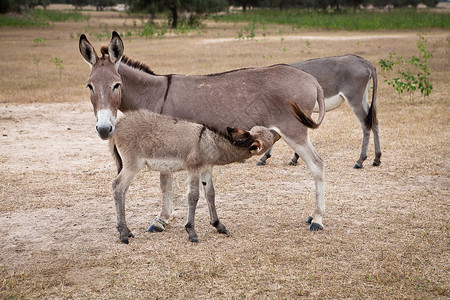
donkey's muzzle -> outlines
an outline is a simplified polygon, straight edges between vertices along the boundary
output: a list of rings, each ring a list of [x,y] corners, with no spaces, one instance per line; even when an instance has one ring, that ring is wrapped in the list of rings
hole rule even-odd
[[[100,138],[104,140],[110,139],[113,135],[114,129],[115,118],[111,111],[106,109],[104,110],[99,110],[97,113],[97,119],[96,130]]]
[[[109,125],[105,125],[101,126],[96,126],[96,130],[100,138],[104,139],[102,140],[106,140],[110,138],[111,138],[113,130],[113,126]]]

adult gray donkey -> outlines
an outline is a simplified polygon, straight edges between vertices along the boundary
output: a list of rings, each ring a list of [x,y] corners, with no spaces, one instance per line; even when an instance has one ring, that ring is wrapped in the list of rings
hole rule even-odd
[[[362,168],[363,163],[367,158],[367,153],[370,134],[371,130],[374,135],[375,157],[373,162],[373,166],[379,166],[381,163],[381,152],[379,136],[378,122],[376,114],[377,76],[375,67],[368,61],[361,57],[354,55],[344,55],[314,59],[293,63],[291,65],[312,75],[316,78],[323,89],[325,98],[325,110],[328,111],[338,108],[344,101],[349,105],[360,122],[363,133],[363,138],[360,156],[353,168]],[[257,165],[265,165],[267,160],[271,155],[272,148],[270,148],[260,160]],[[368,97],[371,80],[373,81],[372,100],[369,107]],[[289,164],[297,165],[298,155],[296,154]],[[318,112],[317,107],[313,111]]]
[[[109,45],[101,49],[100,57],[84,35],[80,35],[79,48],[82,56],[92,69],[86,83],[91,92],[91,100],[97,120],[96,129],[99,136],[103,139],[111,139],[118,110],[123,112],[144,109],[199,123],[226,133],[226,126],[248,130],[254,126],[263,126],[278,133],[306,163],[315,182],[316,197],[314,213],[307,220],[310,224],[310,230],[323,229],[322,219],[325,210],[324,195],[324,164],[312,145],[308,135],[308,128],[317,128],[324,118],[325,108],[322,88],[313,76],[290,65],[277,65],[266,67],[241,69],[217,74],[196,76],[176,75],[155,75],[147,66],[123,56],[124,46],[119,34],[113,32]],[[162,211],[149,228],[149,232],[164,230],[172,211],[172,172],[160,172],[161,186],[163,194]],[[310,117],[317,101],[320,115],[315,123]],[[201,176],[210,177],[210,172]],[[295,114],[291,108],[296,107]]]

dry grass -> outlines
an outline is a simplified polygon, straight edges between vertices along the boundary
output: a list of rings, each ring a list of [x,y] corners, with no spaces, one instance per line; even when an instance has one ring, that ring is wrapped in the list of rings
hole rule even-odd
[[[185,173],[176,174],[174,217],[165,233],[149,234],[144,231],[160,208],[159,175],[149,171],[140,173],[130,189],[127,204],[128,222],[136,237],[128,246],[120,244],[115,226],[115,211],[110,193],[110,183],[115,170],[105,143],[96,137],[93,129],[94,119],[84,84],[90,69],[79,54],[77,34],[101,28],[122,30],[125,19],[113,18],[113,14],[92,12],[93,16],[88,23],[64,23],[45,30],[0,28],[1,49],[0,102],[1,163],[0,176],[0,295],[4,298],[143,298],[148,299],[225,298],[413,299],[450,298],[449,273],[449,99],[447,93],[449,80],[448,31],[429,31],[426,37],[435,55],[431,62],[434,89],[430,98],[424,99],[417,95],[412,105],[407,97],[399,97],[383,83],[386,74],[380,72],[379,111],[383,156],[380,168],[371,167],[373,144],[365,168],[357,171],[351,168],[360,153],[361,131],[353,114],[346,105],[326,115],[323,125],[311,134],[313,143],[326,164],[326,196],[327,212],[324,232],[311,233],[303,221],[313,208],[314,186],[306,167],[302,164],[295,168],[286,165],[293,152],[282,142],[278,143],[268,167],[254,167],[256,160],[215,169],[218,214],[233,236],[220,236],[209,224],[205,200],[200,200],[196,223],[200,244],[190,244],[184,229],[187,206],[185,199]],[[210,23],[206,32],[187,36],[170,36],[163,39],[125,39],[126,54],[147,63],[158,73],[177,73],[196,74],[217,72],[245,66],[259,66],[282,62],[291,62],[315,57],[356,53],[375,63],[391,51],[408,57],[416,53],[416,32],[292,32],[287,28],[274,26],[269,28],[270,38],[253,41],[210,42],[211,38],[236,38],[240,25]],[[61,80],[55,65],[49,61],[56,57],[62,59],[64,66]],[[90,39],[97,48],[108,40],[98,41],[93,32]],[[35,57],[40,58],[39,70],[32,62]],[[298,36],[308,36],[309,46]],[[32,42],[37,38],[45,39],[43,43]]]

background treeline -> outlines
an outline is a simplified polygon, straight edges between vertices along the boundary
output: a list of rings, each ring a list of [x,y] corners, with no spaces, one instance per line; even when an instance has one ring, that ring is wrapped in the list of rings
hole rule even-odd
[[[102,10],[106,7],[117,5],[118,3],[126,4],[131,12],[150,14],[154,17],[158,13],[169,12],[171,25],[175,29],[179,18],[179,14],[186,12],[191,14],[192,17],[194,13],[213,13],[221,11],[229,11],[230,7],[240,7],[244,12],[251,8],[265,8],[281,10],[294,9],[307,9],[326,13],[333,12],[338,13],[344,10],[352,9],[354,11],[365,7],[372,6],[377,8],[396,7],[394,8],[408,6],[417,7],[421,2],[429,7],[434,7],[440,2],[437,0],[0,0],[0,13],[5,13],[12,12],[28,14],[30,10],[40,5],[45,9],[52,3],[72,4],[78,9],[88,5],[95,6],[97,10]]]
[[[95,6],[98,10],[121,3],[127,4],[131,10],[138,11],[143,11],[151,13],[155,13],[163,11],[176,9],[180,11],[211,12],[222,11],[226,10],[231,6],[240,7],[244,10],[255,7],[284,9],[295,8],[308,8],[318,10],[334,9],[338,11],[344,7],[350,7],[356,9],[362,6],[386,7],[390,5],[394,7],[416,6],[421,3],[425,4],[429,7],[435,7],[439,2],[439,0],[0,0],[0,12],[3,13],[10,11],[19,11],[25,9],[31,9],[37,6],[41,6],[45,8],[52,3],[58,3],[71,4],[78,8],[89,5]]]

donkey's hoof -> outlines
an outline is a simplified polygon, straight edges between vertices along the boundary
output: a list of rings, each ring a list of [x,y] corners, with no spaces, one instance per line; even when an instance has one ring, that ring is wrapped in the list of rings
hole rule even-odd
[[[298,163],[294,161],[290,161],[289,164],[291,166],[297,166],[298,164]]]
[[[361,169],[362,167],[363,166],[357,163],[352,167],[355,169]]]
[[[161,232],[165,230],[164,228],[159,227],[154,224],[152,224],[152,226],[151,224],[147,230],[147,232]]]
[[[129,233],[128,236],[123,237],[121,238],[121,242],[125,244],[129,244],[129,238],[134,238],[134,235],[131,233]]]
[[[129,238],[134,238],[134,236],[129,229],[126,230],[128,231],[124,233],[120,233],[120,238],[121,242],[125,244],[129,244]]]
[[[305,223],[310,224],[312,223],[313,217],[311,216],[309,216],[305,222]]]
[[[381,161],[374,161],[373,164],[373,166],[380,166],[381,165]]]
[[[147,232],[160,232],[164,231],[166,226],[168,223],[164,221],[157,217],[157,218],[154,219],[150,226],[147,230]]]
[[[323,226],[317,223],[311,223],[310,230],[310,231],[314,231],[323,230]]]
[[[257,166],[265,166],[266,164],[266,162],[260,160],[260,161],[257,162]]]
[[[189,238],[189,240],[193,243],[198,243],[199,241],[197,237],[193,237],[195,238]]]
[[[216,230],[218,230],[218,233],[222,234],[226,234],[227,236],[228,232],[227,229],[224,227]]]

